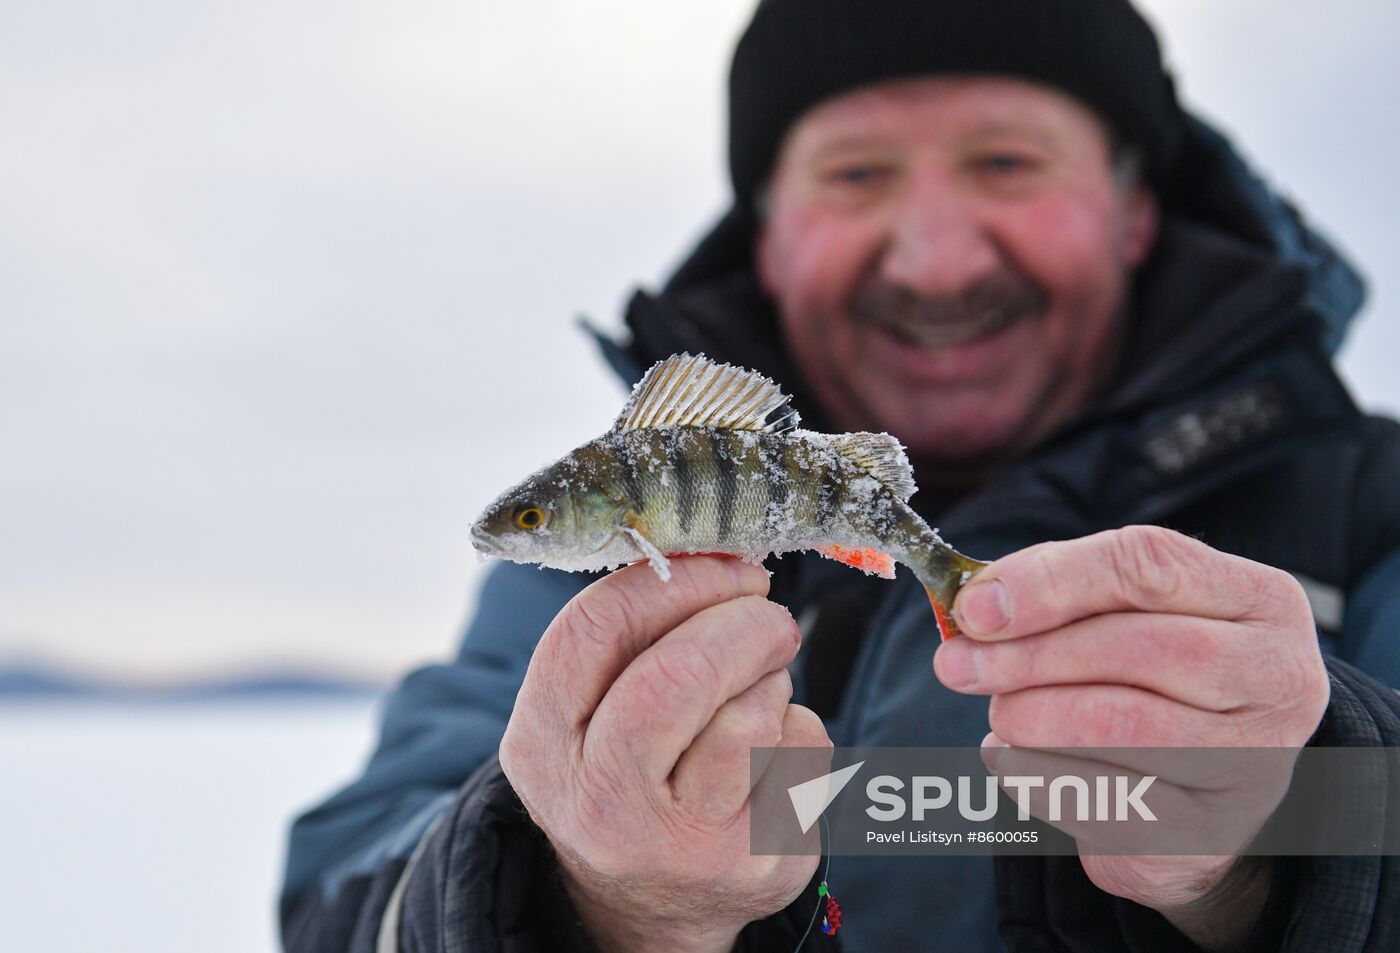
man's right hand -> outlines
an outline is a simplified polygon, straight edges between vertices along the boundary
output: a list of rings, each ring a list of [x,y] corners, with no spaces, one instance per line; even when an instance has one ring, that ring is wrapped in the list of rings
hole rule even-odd
[[[767,572],[732,558],[693,556],[672,559],[672,580],[663,583],[646,563],[629,566],[590,585],[562,610],[544,634],[531,661],[500,748],[500,763],[521,800],[557,850],[570,894],[596,944],[604,950],[728,951],[744,924],[783,909],[806,887],[819,861],[815,827],[813,853],[801,856],[754,856],[749,853],[750,747],[830,747],[821,719],[808,709],[788,703],[793,689],[785,668],[799,649],[800,635],[788,611],[767,600]]]

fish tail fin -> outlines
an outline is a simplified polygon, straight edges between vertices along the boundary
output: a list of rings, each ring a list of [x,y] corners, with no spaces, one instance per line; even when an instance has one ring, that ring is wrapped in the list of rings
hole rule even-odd
[[[947,641],[962,634],[951,617],[951,607],[946,608],[940,603],[939,598],[932,590],[925,586],[926,591],[929,597],[942,641]]]
[[[965,556],[948,547],[939,554],[931,571],[917,573],[930,600],[942,642],[962,635],[953,618],[952,607],[956,595],[972,574],[989,564]]]

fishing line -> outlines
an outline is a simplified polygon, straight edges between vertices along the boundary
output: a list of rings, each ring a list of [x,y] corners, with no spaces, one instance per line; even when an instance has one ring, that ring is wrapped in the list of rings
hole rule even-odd
[[[821,826],[820,830],[825,839],[825,864],[818,889],[818,901],[808,925],[793,952],[799,953],[810,935],[815,924],[825,907],[827,914],[822,918],[824,934],[834,935],[841,926],[841,908],[830,894],[827,882],[831,864],[831,838],[826,818],[823,813],[819,818]]]

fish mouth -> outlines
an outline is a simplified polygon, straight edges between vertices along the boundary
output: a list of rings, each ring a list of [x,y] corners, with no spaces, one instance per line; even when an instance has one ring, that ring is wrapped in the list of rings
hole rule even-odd
[[[501,556],[499,545],[493,537],[483,528],[482,524],[478,522],[471,527],[470,532],[471,543],[478,553],[484,556]]]

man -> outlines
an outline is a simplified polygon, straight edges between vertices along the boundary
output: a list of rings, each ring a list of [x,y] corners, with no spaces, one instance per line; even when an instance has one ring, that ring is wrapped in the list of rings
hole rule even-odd
[[[1332,372],[1326,350],[1360,302],[1356,277],[1203,126],[1180,112],[1150,30],[1124,0],[764,0],[736,52],[731,78],[730,162],[736,206],[657,297],[639,295],[629,308],[630,345],[604,345],[627,377],[682,349],[760,369],[786,385],[815,430],[887,429],[907,444],[922,488],[914,500],[960,550],[997,561],[960,594],[955,610],[967,637],[939,647],[929,677],[930,621],[917,584],[875,582],[816,558],[782,559],[773,578],[731,559],[680,557],[669,585],[638,565],[596,580],[505,565],[494,571],[456,663],[412,674],[388,704],[380,747],[362,779],[296,824],[282,907],[287,949],[794,950],[813,912],[815,859],[750,856],[745,808],[752,745],[1281,746],[1400,743],[1400,704],[1381,682],[1400,673],[1400,504],[1392,497],[1400,459],[1396,426],[1359,415]],[[1400,926],[1394,861],[1085,858],[838,858],[833,875],[849,914],[842,937],[852,949],[1385,949]]]

